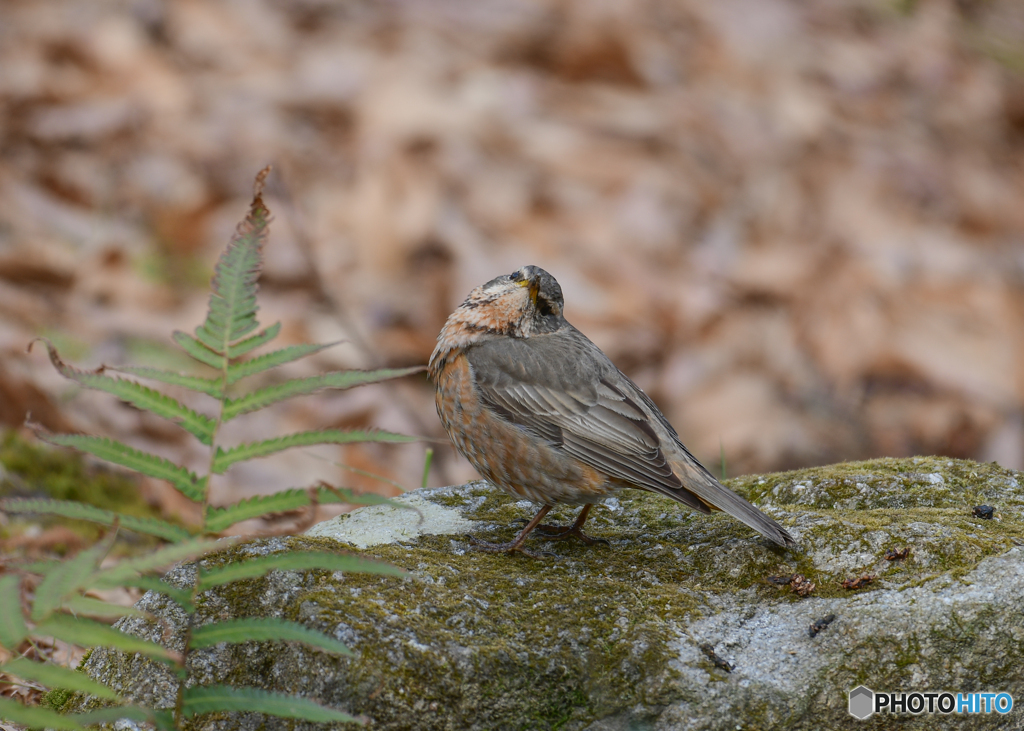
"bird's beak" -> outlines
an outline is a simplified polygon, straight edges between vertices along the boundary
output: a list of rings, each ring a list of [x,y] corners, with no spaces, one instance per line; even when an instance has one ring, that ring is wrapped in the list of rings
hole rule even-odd
[[[531,277],[528,281],[527,285],[530,298],[532,303],[536,304],[539,288],[539,277]]]
[[[532,275],[528,273],[528,269],[524,268],[515,274],[521,274],[525,277],[521,280],[516,282],[519,286],[527,288],[531,301],[536,304],[540,284],[539,279],[536,275]]]

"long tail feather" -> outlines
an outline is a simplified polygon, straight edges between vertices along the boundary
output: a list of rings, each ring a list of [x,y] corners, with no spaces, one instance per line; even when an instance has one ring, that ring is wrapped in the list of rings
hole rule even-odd
[[[677,461],[673,463],[674,470],[684,487],[678,490],[667,489],[661,492],[667,496],[691,506],[694,497],[709,508],[723,511],[749,526],[780,546],[795,545],[796,541],[785,529],[746,500],[720,483],[698,463],[695,465]]]

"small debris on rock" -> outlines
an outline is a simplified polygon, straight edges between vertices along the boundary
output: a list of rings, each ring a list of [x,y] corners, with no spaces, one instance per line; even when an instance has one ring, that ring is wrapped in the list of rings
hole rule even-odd
[[[891,549],[884,554],[884,559],[888,561],[893,561],[906,559],[910,553],[910,547],[908,546],[899,550]]]
[[[972,516],[987,520],[991,520],[994,515],[994,509],[992,506],[984,505],[974,506],[972,510]]]
[[[800,596],[805,597],[809,595],[815,588],[815,584],[806,579],[802,574],[784,575],[770,576],[765,579],[770,583],[778,587],[789,586],[796,593]]]
[[[859,589],[876,580],[878,576],[871,574],[865,574],[855,579],[847,579],[842,582],[842,587],[846,589]]]
[[[792,590],[800,596],[805,597],[811,594],[815,588],[815,584],[799,573],[791,578],[790,585]]]
[[[713,663],[718,668],[731,673],[735,666],[718,656],[713,647],[709,642],[698,645],[701,650]]]
[[[817,620],[809,626],[809,634],[812,639],[836,619],[836,614],[831,614],[823,618]]]

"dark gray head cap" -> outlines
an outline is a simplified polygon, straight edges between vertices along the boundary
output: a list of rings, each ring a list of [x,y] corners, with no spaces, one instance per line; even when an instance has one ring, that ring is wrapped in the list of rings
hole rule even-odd
[[[537,291],[539,296],[560,310],[564,304],[562,291],[556,279],[545,270],[535,265],[528,265],[521,268],[512,274],[513,281],[533,280],[537,281]]]

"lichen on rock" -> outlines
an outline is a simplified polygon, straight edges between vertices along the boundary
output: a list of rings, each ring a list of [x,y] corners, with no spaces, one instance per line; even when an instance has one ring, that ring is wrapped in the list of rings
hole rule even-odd
[[[219,588],[201,596],[198,623],[241,616],[277,616],[303,622],[345,641],[356,655],[346,659],[287,644],[222,645],[193,653],[189,682],[251,685],[309,696],[368,719],[369,729],[762,729],[879,728],[885,718],[858,722],[847,714],[847,691],[862,683],[876,690],[1008,691],[1024,706],[1024,607],[1024,493],[1019,472],[941,457],[852,463],[734,480],[731,485],[785,526],[800,542],[796,550],[779,549],[724,514],[696,515],[659,496],[628,490],[594,512],[588,528],[611,546],[534,542],[558,555],[554,561],[472,551],[463,533],[506,541],[535,508],[480,482],[458,487],[421,490],[402,498],[432,505],[417,531],[366,543],[367,530],[382,536],[397,511],[386,506],[365,508],[316,527],[311,536],[259,541],[217,556],[218,563],[247,554],[305,547],[355,550],[408,569],[407,579],[324,572],[283,572]],[[99,649],[88,659],[88,671],[134,698],[166,705],[173,695],[174,677],[152,662]],[[246,714],[212,714],[191,720],[189,728],[313,728],[305,723]],[[1022,721],[1017,707],[1009,716],[910,718],[907,728],[946,723],[948,727],[1010,728]],[[797,573],[817,586],[806,599],[766,578]],[[150,593],[142,601],[144,608],[181,626],[172,604]],[[158,638],[159,626],[130,618],[121,624],[127,631]],[[841,581],[865,573],[878,577],[859,591],[843,589]],[[992,521],[973,517],[970,509],[981,502],[997,508]],[[813,638],[808,626],[829,614],[837,618]],[[169,577],[187,583],[195,567],[182,566]],[[571,521],[573,508],[552,510],[552,520]],[[886,560],[885,552],[908,547],[906,559]],[[716,664],[703,646],[726,662]]]

